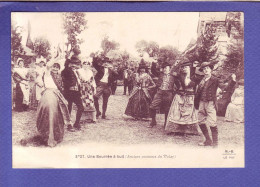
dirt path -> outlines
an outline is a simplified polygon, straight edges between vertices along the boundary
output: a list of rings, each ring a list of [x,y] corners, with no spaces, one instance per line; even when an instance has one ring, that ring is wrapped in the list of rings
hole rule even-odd
[[[57,146],[62,146],[70,144],[77,144],[85,142],[88,143],[96,143],[101,142],[101,143],[124,144],[176,144],[182,146],[192,147],[197,146],[197,143],[203,139],[199,136],[177,137],[167,135],[163,128],[163,115],[157,115],[158,124],[154,129],[146,128],[150,121],[136,121],[129,117],[124,116],[124,112],[128,101],[128,96],[123,95],[123,87],[121,86],[117,88],[116,95],[112,95],[109,100],[107,112],[108,120],[98,119],[97,124],[92,124],[88,123],[82,124],[82,131],[72,132],[65,131],[64,140]],[[31,111],[19,113],[13,112],[13,127],[12,131],[13,143],[15,145],[20,145],[21,139],[27,139],[36,135],[37,133],[35,122],[36,122],[36,111]],[[232,123],[223,122],[223,118],[218,118],[219,134],[219,140],[220,144],[235,146],[242,146],[244,143],[244,124]],[[71,118],[75,118],[75,113],[73,113]],[[36,146],[33,144],[27,144],[27,146]]]

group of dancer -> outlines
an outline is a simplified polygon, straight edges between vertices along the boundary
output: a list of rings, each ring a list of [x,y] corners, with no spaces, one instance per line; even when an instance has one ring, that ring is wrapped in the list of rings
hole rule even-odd
[[[36,64],[43,69],[39,72],[38,68],[34,68],[34,72],[36,72],[33,89],[30,90],[30,68],[25,68],[23,59],[18,59],[17,62],[18,67],[13,68],[12,73],[13,82],[12,86],[15,86],[15,92],[14,97],[15,105],[14,109],[19,112],[26,111],[28,108],[31,100],[29,95],[35,95],[31,93],[36,91],[36,96],[40,92],[40,97],[37,103],[37,129],[43,138],[43,142],[52,147],[63,140],[64,132],[64,126],[67,126],[69,131],[74,132],[81,129],[80,125],[82,114],[85,113],[85,119],[90,121],[92,123],[96,123],[96,118],[102,115],[102,118],[105,119],[108,100],[111,93],[111,84],[118,77],[117,73],[113,68],[111,64],[107,62],[101,65],[96,61],[92,62],[90,58],[83,62],[81,62],[77,56],[72,56],[71,58],[66,60],[64,69],[59,73],[61,69],[60,63],[56,59],[52,60],[46,64],[42,60],[39,64]],[[72,125],[71,114],[73,102],[77,106],[76,120]],[[102,95],[103,99],[102,114],[99,109],[99,99]],[[95,68],[96,73],[94,77],[93,68]],[[44,63],[46,67],[39,65]]]
[[[177,65],[172,65],[166,62],[162,63],[159,68],[157,63],[153,63],[150,70],[142,59],[136,72],[129,69],[124,71],[124,78],[129,83],[127,85],[130,96],[125,112],[126,115],[131,116],[138,120],[142,118],[152,118],[149,129],[157,125],[156,116],[157,112],[165,114],[164,129],[177,135],[186,135],[188,134],[197,135],[199,126],[205,138],[204,142],[199,145],[206,146],[218,146],[217,109],[217,90],[220,84],[219,80],[212,75],[213,64],[209,62],[203,62],[199,68],[197,63],[184,59]],[[113,91],[113,86],[119,77],[118,71],[107,58],[102,62],[89,58],[82,62],[77,56],[73,56],[69,59],[65,59],[65,68],[59,73],[61,69],[60,64],[54,59],[47,63],[41,61],[36,69],[36,79],[34,87],[36,91],[35,97],[37,102],[37,129],[48,146],[54,147],[55,145],[63,140],[65,126],[71,132],[81,130],[81,119],[83,112],[90,123],[95,123],[98,117],[106,119],[106,115],[108,100]],[[18,67],[13,69],[13,77],[16,87],[15,108],[19,111],[27,110],[29,101],[28,72],[24,66],[24,60],[18,59]],[[75,123],[72,123],[71,114],[73,102],[77,108]],[[103,102],[102,110],[100,110],[99,103],[100,96],[103,98]],[[230,81],[235,84],[235,77]],[[241,86],[244,81],[237,81]],[[208,129],[211,129],[212,139]],[[242,92],[235,91],[236,95]],[[123,93],[126,94],[126,86]],[[229,111],[228,115],[232,115]],[[234,107],[233,105],[227,108]]]
[[[236,76],[233,74],[231,79],[227,85],[225,85],[216,78],[212,73],[214,66],[211,62],[203,62],[198,68],[198,62],[191,63],[188,59],[183,59],[178,66],[174,66],[164,61],[159,69],[156,63],[153,62],[150,73],[144,62],[141,62],[135,78],[134,87],[129,99],[125,114],[138,119],[151,117],[152,119],[149,127],[151,128],[157,125],[156,116],[158,112],[165,114],[164,129],[171,134],[183,136],[190,135],[199,135],[198,126],[205,137],[205,141],[198,144],[202,146],[211,146],[216,147],[218,144],[217,110],[217,90],[221,87],[222,89],[236,85]],[[244,114],[244,101],[243,88],[244,82],[242,78],[238,83],[239,87],[235,91],[227,108],[226,120],[230,122],[230,118],[240,119],[239,122],[243,122]],[[150,92],[156,88],[156,93]],[[240,98],[235,97],[239,95]],[[233,103],[237,100],[235,104]]]

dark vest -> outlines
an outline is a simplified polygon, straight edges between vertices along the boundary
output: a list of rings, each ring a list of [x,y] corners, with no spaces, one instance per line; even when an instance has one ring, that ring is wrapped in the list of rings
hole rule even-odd
[[[66,92],[70,90],[70,88],[76,86],[78,84],[76,75],[75,74],[71,68],[65,68],[61,73],[63,83],[64,87],[64,91]]]
[[[208,101],[213,101],[215,104],[216,106],[216,97],[217,89],[219,85],[219,80],[215,77],[211,76],[211,77],[208,81],[207,86],[205,90],[205,92],[204,99]],[[198,109],[199,107],[199,102],[201,101],[202,93],[203,89],[205,85],[204,86],[200,88],[200,87],[198,88],[197,93],[195,97],[195,102],[194,100],[195,108]]]

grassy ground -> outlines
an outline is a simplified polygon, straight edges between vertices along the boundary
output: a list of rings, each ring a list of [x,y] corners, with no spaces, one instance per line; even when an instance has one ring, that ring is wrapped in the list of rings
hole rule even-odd
[[[128,101],[128,96],[122,95],[123,91],[123,87],[121,86],[117,88],[116,95],[112,95],[109,100],[107,114],[108,119],[98,119],[97,124],[89,123],[82,123],[82,131],[72,132],[65,130],[64,140],[56,146],[72,145],[86,142],[87,143],[96,143],[129,144],[174,144],[187,147],[197,147],[198,142],[203,140],[201,136],[178,137],[167,135],[163,128],[163,115],[157,115],[158,124],[154,129],[147,128],[150,122],[146,120],[136,121],[129,117],[124,116],[124,112]],[[13,121],[12,128],[13,145],[21,146],[21,140],[29,139],[37,135],[36,122],[36,111],[30,110],[31,111],[18,113],[19,112],[13,112],[12,117]],[[218,118],[219,136],[219,145],[226,145],[234,147],[239,147],[244,145],[244,124],[238,123],[232,123],[226,122],[220,117]],[[42,146],[34,142],[30,142],[25,146]],[[75,110],[71,117],[75,119]]]

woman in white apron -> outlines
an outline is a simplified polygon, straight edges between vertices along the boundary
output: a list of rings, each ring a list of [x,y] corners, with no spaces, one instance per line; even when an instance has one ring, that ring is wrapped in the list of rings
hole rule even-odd
[[[29,103],[30,86],[29,85],[29,77],[28,68],[25,68],[23,59],[19,58],[17,61],[18,67],[13,69],[13,78],[16,84],[16,88],[15,105],[15,110],[19,112],[25,111],[28,109]]]
[[[90,59],[86,60],[88,61],[83,62],[83,67],[80,69],[78,71],[79,78],[81,83],[80,85],[81,89],[81,96],[84,108],[84,117],[85,119],[91,121],[89,122],[95,123],[96,121],[96,112],[94,104],[94,96],[96,92],[96,85],[93,72],[91,66],[92,62],[91,64]]]

